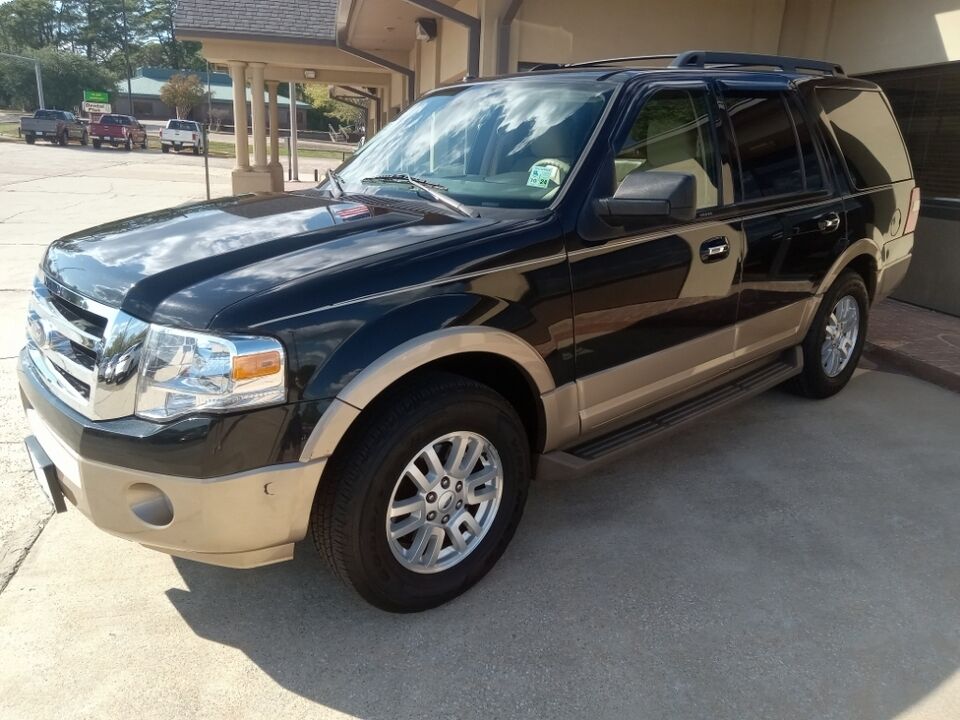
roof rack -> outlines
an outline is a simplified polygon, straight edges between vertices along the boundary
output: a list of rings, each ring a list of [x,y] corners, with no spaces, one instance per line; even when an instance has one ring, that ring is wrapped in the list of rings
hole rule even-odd
[[[782,56],[747,53],[700,51],[687,51],[677,55],[671,66],[678,68],[703,68],[709,65],[718,66],[766,66],[778,68],[784,72],[796,73],[806,71],[815,71],[833,75],[845,75],[843,69],[839,64],[817,60]]]
[[[673,59],[679,56],[675,53],[667,54],[644,55],[599,59],[574,63],[545,63],[539,64],[530,69],[530,71],[551,70],[555,69],[588,67],[609,65],[622,62],[627,62],[649,60],[662,60]]]
[[[845,75],[844,70],[839,64],[818,60],[781,56],[746,53],[705,51],[687,51],[680,53],[645,55],[610,58],[565,64],[561,63],[544,63],[533,67],[531,71],[607,66],[618,63],[651,60],[673,60],[668,67],[675,68],[705,68],[709,66],[734,67],[749,66],[778,68],[784,72],[797,73],[812,71],[833,75]]]

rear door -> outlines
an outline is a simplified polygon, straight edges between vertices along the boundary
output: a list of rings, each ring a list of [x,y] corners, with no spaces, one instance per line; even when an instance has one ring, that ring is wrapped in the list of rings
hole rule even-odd
[[[743,243],[737,226],[712,219],[722,205],[715,97],[704,82],[661,82],[644,88],[613,139],[613,148],[597,182],[597,196],[611,194],[628,173],[651,170],[688,173],[696,177],[698,192],[698,218],[686,223],[652,218],[633,227],[609,228],[594,217],[569,244],[576,344],[576,360],[583,432],[654,403],[719,371],[721,361],[733,354],[737,304],[736,287]]]
[[[844,206],[825,169],[822,146],[792,90],[785,88],[765,88],[720,84],[734,163],[735,192],[746,245],[740,288],[738,353],[785,339],[798,331],[820,284],[848,242]]]

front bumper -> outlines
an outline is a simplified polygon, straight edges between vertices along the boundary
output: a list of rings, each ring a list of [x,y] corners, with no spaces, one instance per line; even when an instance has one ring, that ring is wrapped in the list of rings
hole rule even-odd
[[[110,533],[170,554],[213,564],[239,568],[253,567],[291,559],[294,543],[306,537],[314,494],[326,461],[290,462],[215,477],[194,478],[123,467],[82,456],[29,402],[25,394],[25,410],[32,435],[56,468],[56,478],[63,495],[98,527]],[[30,370],[21,366],[21,384],[33,381],[23,375]]]

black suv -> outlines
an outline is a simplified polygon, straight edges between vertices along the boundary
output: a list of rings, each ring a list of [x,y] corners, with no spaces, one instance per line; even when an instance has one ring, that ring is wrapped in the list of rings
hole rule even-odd
[[[35,282],[19,372],[23,398],[33,435],[26,441],[42,486],[60,510],[67,500],[105,530],[174,555],[237,568],[288,560],[308,531],[337,574],[382,609],[417,610],[441,604],[477,582],[502,554],[519,522],[533,474],[582,470],[710,410],[786,381],[806,397],[827,398],[848,383],[861,354],[870,306],[897,285],[908,268],[920,199],[900,133],[882,91],[827,62],[689,51],[665,67],[626,67],[623,59],[552,68],[436,89],[414,104],[315,190],[224,199],[135,217],[63,238],[50,245]]]

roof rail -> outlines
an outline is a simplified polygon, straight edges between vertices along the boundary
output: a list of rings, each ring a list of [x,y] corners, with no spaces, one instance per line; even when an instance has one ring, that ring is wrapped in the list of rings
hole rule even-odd
[[[703,68],[709,65],[734,66],[767,66],[779,68],[785,72],[797,73],[811,70],[832,75],[845,75],[844,70],[839,64],[817,60],[782,56],[747,53],[703,51],[687,51],[676,56],[670,67],[679,68]]]
[[[580,68],[612,65],[618,63],[649,60],[673,60],[668,67],[675,68],[704,68],[709,65],[716,66],[765,66],[777,68],[784,72],[798,73],[806,71],[813,71],[833,75],[845,75],[844,71],[840,64],[810,59],[748,53],[705,51],[686,51],[681,53],[659,54],[609,58],[573,63],[543,63],[531,68],[531,72],[569,68]]]
[[[646,55],[622,57],[599,59],[573,63],[543,63],[535,66],[529,70],[531,71],[552,70],[556,69],[600,66],[609,65],[621,62],[626,62],[648,60],[662,60],[673,59],[677,57],[676,53],[664,54]]]

